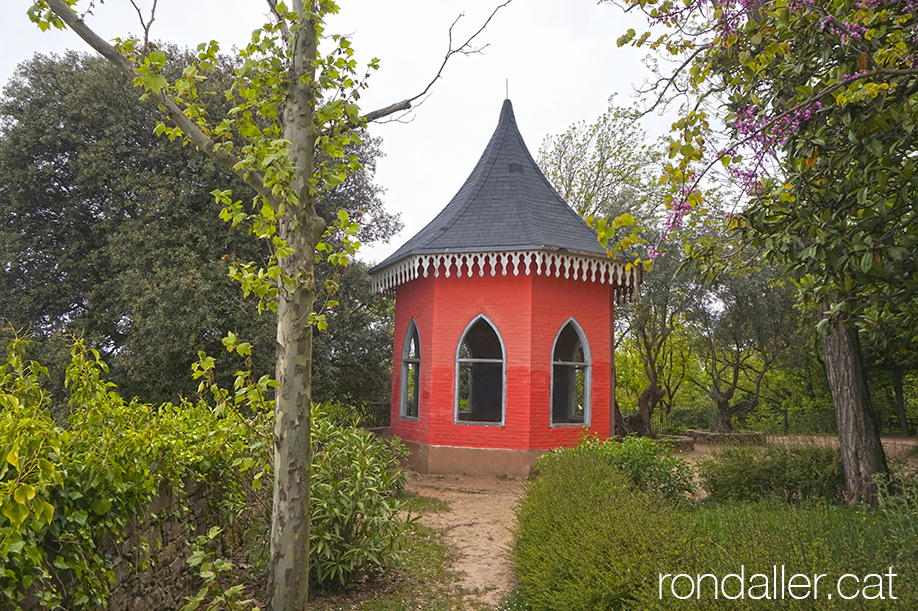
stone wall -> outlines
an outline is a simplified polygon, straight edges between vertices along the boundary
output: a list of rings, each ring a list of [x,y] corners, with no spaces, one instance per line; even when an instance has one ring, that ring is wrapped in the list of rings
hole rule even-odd
[[[209,527],[215,525],[218,518],[210,506],[210,487],[191,481],[186,483],[184,493],[189,511],[183,513],[178,495],[163,493],[154,499],[144,520],[136,520],[129,526],[126,540],[119,546],[111,543],[116,583],[112,589],[108,607],[109,611],[168,611],[181,609],[186,603],[185,597],[195,594],[200,586],[197,570],[186,563],[191,551],[186,543],[199,534],[206,533]]]
[[[196,594],[201,585],[196,568],[188,565],[187,560],[191,552],[187,544],[199,534],[206,534],[210,527],[220,524],[214,504],[221,496],[210,486],[188,480],[180,493],[163,492],[152,501],[143,515],[136,516],[127,527],[126,536],[120,544],[112,537],[101,542],[102,552],[112,557],[116,582],[112,587],[108,605],[108,611],[172,611],[181,609],[187,602],[186,597]],[[36,597],[28,593],[22,607],[28,611],[37,611],[41,608]],[[189,511],[182,509],[182,497]]]

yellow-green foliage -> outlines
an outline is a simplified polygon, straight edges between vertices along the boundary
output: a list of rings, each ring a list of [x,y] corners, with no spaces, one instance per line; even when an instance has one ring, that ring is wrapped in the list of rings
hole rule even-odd
[[[233,411],[218,417],[206,404],[164,405],[157,407],[136,402],[126,403],[103,377],[106,367],[96,352],[76,343],[66,375],[71,415],[64,426],[54,421],[50,415],[48,397],[42,386],[45,369],[23,357],[28,342],[17,340],[10,344],[7,358],[0,368],[0,608],[16,608],[28,589],[39,596],[43,608],[103,609],[114,576],[110,559],[99,549],[103,539],[118,541],[132,517],[145,517],[147,504],[158,492],[179,492],[187,479],[193,478],[215,486],[224,502],[240,491],[239,466],[251,452],[250,430]]]

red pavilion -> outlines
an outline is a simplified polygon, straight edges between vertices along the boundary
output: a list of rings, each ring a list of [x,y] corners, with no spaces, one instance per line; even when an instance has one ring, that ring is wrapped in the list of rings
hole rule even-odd
[[[574,445],[585,432],[608,438],[612,433],[614,303],[632,294],[640,281],[640,271],[608,256],[594,232],[559,196],[534,162],[518,130],[510,101],[505,99],[496,130],[469,178],[439,216],[371,271],[376,290],[396,293],[391,431],[411,448],[410,468],[426,473],[487,473],[519,476],[529,474],[539,455],[555,447]]]

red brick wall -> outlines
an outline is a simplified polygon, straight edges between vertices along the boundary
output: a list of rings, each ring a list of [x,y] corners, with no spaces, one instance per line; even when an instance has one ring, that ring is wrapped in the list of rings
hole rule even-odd
[[[612,290],[608,285],[536,275],[490,274],[457,277],[454,272],[447,278],[442,271],[437,278],[432,275],[402,284],[396,289],[396,304],[392,398],[392,433],[400,437],[423,444],[479,448],[546,449],[575,443],[585,428],[578,426],[550,426],[551,354],[556,335],[572,316],[584,332],[590,349],[592,365],[591,428],[598,435],[609,436],[610,428]],[[478,315],[484,315],[493,323],[502,339],[506,366],[505,391],[505,424],[455,424],[455,397],[456,351],[462,334]],[[401,354],[406,331],[413,317],[417,325],[421,344],[420,397],[419,419],[415,421],[400,418]]]
[[[532,418],[530,448],[542,449],[575,444],[584,430],[583,426],[550,426],[551,353],[557,335],[569,319],[573,318],[581,328],[590,349],[591,363],[591,394],[590,431],[607,438],[610,433],[610,416],[612,340],[611,332],[612,292],[610,285],[536,275],[533,279],[533,303],[532,354],[540,356],[533,359]]]
[[[394,334],[391,426],[393,434],[404,439],[428,444],[431,396],[431,356],[433,352],[433,341],[432,332],[435,303],[428,295],[429,287],[423,278],[397,286]],[[419,410],[418,420],[404,419],[400,417],[402,358],[403,345],[408,327],[413,318],[417,326],[420,345]]]

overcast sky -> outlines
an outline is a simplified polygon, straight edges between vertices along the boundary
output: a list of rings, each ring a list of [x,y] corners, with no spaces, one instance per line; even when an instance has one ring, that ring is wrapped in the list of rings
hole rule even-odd
[[[410,122],[372,126],[371,133],[382,137],[385,156],[379,163],[376,182],[386,189],[384,200],[388,210],[400,213],[406,228],[388,244],[364,248],[363,259],[380,261],[429,222],[450,200],[473,168],[495,127],[508,85],[518,124],[533,157],[546,135],[558,134],[577,121],[593,121],[606,109],[609,96],[616,93],[618,104],[631,104],[633,88],[650,76],[636,50],[617,48],[614,41],[630,27],[643,32],[644,22],[610,5],[597,5],[595,0],[515,0],[499,11],[477,40],[478,46],[488,45],[479,55],[453,57],[426,101],[409,116]],[[361,64],[376,56],[382,61],[360,103],[366,112],[418,94],[435,75],[447,49],[449,26],[463,13],[453,32],[454,41],[464,41],[482,25],[500,0],[338,0],[342,12],[331,20],[326,33],[350,34]],[[252,30],[265,21],[264,0],[159,0],[151,37],[189,47],[215,38],[226,51],[247,41]],[[5,83],[13,74],[16,64],[38,53],[61,52],[66,49],[89,50],[72,32],[41,32],[25,17],[32,0],[7,0],[0,28],[0,82]],[[86,21],[106,40],[141,31],[136,13],[128,0],[106,0]],[[645,127],[658,134],[664,121],[656,118]],[[138,5],[148,11],[153,0],[138,0]]]

